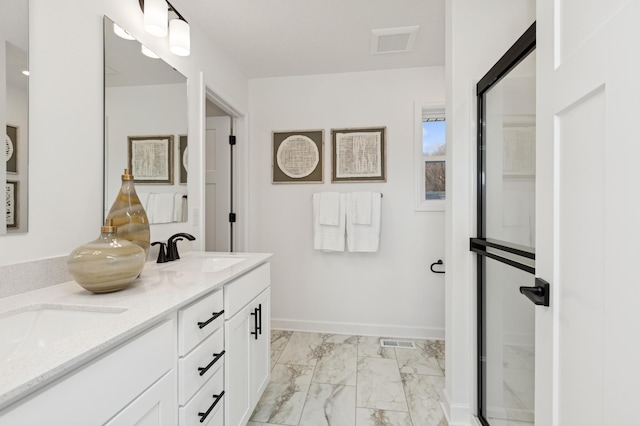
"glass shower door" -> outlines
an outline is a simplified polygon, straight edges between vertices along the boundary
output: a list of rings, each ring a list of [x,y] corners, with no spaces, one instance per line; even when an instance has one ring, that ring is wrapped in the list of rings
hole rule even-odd
[[[486,419],[491,426],[510,425],[533,425],[534,415],[534,368],[535,356],[534,333],[534,305],[521,295],[516,284],[525,285],[533,285],[534,275],[489,258],[485,258],[485,340],[483,362],[485,366],[484,400]]]
[[[485,426],[530,425],[534,423],[535,303],[544,303],[544,288],[535,277],[535,69],[535,23],[478,84],[478,106],[479,126],[478,145],[478,238],[471,238],[471,249],[478,254],[477,271],[478,297],[478,417]]]

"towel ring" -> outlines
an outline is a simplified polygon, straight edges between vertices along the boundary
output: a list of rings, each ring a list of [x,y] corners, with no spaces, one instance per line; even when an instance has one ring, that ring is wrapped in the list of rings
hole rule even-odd
[[[444,270],[440,271],[434,270],[434,266],[439,265],[444,265],[443,261],[442,260],[438,260],[438,261],[431,264],[430,267],[430,268],[433,273],[440,274],[444,274],[445,272]]]

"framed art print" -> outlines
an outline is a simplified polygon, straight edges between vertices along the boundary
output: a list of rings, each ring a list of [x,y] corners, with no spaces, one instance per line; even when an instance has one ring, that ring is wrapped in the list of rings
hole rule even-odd
[[[323,130],[308,130],[306,131],[289,131],[273,132],[272,137],[272,183],[323,183]]]
[[[6,181],[6,228],[18,228],[18,181]]]
[[[179,181],[180,184],[187,184],[188,180],[188,152],[187,145],[188,139],[187,135],[179,135],[179,156],[180,160],[179,169],[180,172]]]
[[[386,176],[386,127],[377,127],[373,128],[332,129],[332,182],[386,182]]]
[[[18,126],[6,125],[6,133],[5,137],[6,151],[6,173],[17,174],[18,172],[18,163],[17,159],[18,151]]]
[[[168,136],[154,136],[132,137],[128,137],[128,164],[136,183],[153,184],[173,184],[173,135]]]

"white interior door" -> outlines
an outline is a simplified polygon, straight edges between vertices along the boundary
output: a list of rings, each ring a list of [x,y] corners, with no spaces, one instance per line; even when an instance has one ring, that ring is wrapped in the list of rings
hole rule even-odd
[[[228,142],[231,119],[227,116],[220,117],[207,117],[206,126],[205,132],[206,142],[205,203],[206,212],[205,219],[206,223],[205,230],[205,250],[210,251],[229,251],[230,239],[228,216],[230,209],[230,148]]]
[[[640,296],[636,266],[640,259],[640,199],[636,186],[640,179],[640,144],[637,127],[640,115],[640,57],[633,47],[640,38],[640,1],[633,0],[538,0],[537,68],[538,86],[536,275],[551,282],[551,307],[536,307],[536,425],[640,425],[637,409],[638,381],[640,377],[640,314],[637,307]]]

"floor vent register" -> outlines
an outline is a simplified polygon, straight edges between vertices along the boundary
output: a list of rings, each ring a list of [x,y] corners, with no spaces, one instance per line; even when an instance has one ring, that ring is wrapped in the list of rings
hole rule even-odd
[[[394,348],[415,349],[416,347],[414,343],[415,342],[410,341],[390,339],[380,339],[380,343],[381,347]]]

